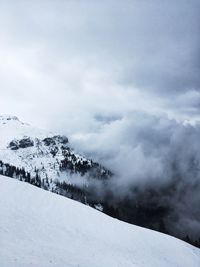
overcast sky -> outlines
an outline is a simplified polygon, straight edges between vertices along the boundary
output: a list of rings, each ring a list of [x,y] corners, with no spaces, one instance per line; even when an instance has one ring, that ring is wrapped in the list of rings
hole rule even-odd
[[[196,0],[186,1],[182,0],[178,1],[153,0],[131,1],[30,1],[0,1],[0,98],[1,102],[0,113],[13,114],[24,120],[40,127],[55,129],[61,129],[69,134],[81,134],[95,132],[102,124],[121,118],[134,111],[143,111],[153,114],[166,114],[171,118],[175,118],[179,120],[198,120],[200,104],[200,82],[199,23],[200,1]]]
[[[200,56],[200,0],[125,0],[51,1],[40,0],[17,1],[1,0],[0,6],[0,113],[17,115],[21,120],[37,126],[66,134],[77,151],[97,160],[115,173],[115,194],[127,195],[132,185],[159,185],[170,181],[174,175],[174,164],[179,175],[184,181],[181,188],[177,184],[177,192],[173,198],[167,200],[178,206],[174,209],[182,223],[184,217],[187,222],[184,227],[189,227],[195,234],[200,232],[199,213],[199,186],[200,173],[195,171],[200,169],[200,145],[199,141],[200,131]]]

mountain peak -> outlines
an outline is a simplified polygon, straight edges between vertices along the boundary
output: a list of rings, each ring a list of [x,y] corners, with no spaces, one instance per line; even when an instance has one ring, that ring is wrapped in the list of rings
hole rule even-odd
[[[0,121],[5,121],[3,122],[8,121],[19,121],[18,117],[17,116],[5,114],[6,115],[0,115]]]

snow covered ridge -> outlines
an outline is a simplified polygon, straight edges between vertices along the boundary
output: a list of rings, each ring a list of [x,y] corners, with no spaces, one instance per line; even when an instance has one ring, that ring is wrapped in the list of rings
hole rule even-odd
[[[57,135],[40,130],[30,126],[29,124],[22,123],[17,117],[5,115],[0,117],[0,160],[5,163],[12,165],[19,168],[23,168],[33,176],[37,174],[42,178],[48,178],[52,180],[60,179],[62,173],[62,179],[72,184],[71,177],[71,173],[78,173],[82,175],[88,174],[91,169],[99,179],[110,175],[109,171],[98,164],[74,152],[70,145],[66,136]],[[65,175],[63,175],[63,171],[65,171]]]
[[[14,121],[19,121],[18,117],[10,115],[0,115],[0,121],[6,122],[7,121],[13,120]]]
[[[48,192],[32,186],[26,183],[21,183],[14,179],[0,176],[0,263],[1,267],[26,267],[30,266],[37,267],[61,267],[65,266],[72,267],[156,267],[200,267],[200,250],[178,239],[156,232],[122,222],[105,215],[104,214],[72,200]]]

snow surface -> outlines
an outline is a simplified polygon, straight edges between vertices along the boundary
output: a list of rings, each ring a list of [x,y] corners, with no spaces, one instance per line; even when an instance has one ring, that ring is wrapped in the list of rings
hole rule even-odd
[[[62,267],[174,267],[200,267],[200,250],[178,239],[156,232],[122,222],[112,218],[87,206],[74,201],[38,188],[11,178],[0,176],[0,267],[47,267],[51,266]]]

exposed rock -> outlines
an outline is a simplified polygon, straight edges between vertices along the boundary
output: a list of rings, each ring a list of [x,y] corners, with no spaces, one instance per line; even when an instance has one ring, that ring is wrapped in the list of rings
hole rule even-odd
[[[19,149],[19,145],[17,140],[14,140],[10,142],[8,147],[12,150],[16,150]]]
[[[28,137],[26,137],[20,140],[13,140],[10,142],[8,147],[12,150],[16,150],[20,148],[25,148],[34,146],[34,144],[33,140],[32,140]]]
[[[68,138],[65,136],[57,135],[52,137],[48,137],[44,139],[43,140],[43,141],[46,146],[51,146],[49,145],[53,146],[56,145],[56,141],[57,142],[61,144],[67,144],[68,142]]]
[[[46,146],[55,145],[56,145],[56,143],[54,139],[52,138],[54,137],[48,137],[44,139],[43,140],[43,141]]]
[[[32,140],[28,137],[20,140],[19,141],[19,148],[25,148],[34,146],[34,144],[33,140]]]

